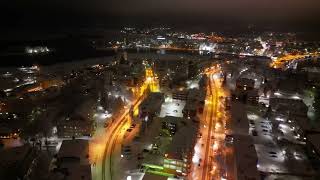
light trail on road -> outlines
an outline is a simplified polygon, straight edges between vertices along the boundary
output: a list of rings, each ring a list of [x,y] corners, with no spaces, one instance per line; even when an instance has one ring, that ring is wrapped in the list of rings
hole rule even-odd
[[[207,114],[204,120],[209,121],[208,136],[206,140],[206,144],[205,151],[203,167],[201,178],[203,180],[219,179],[225,175],[225,162],[218,162],[217,159],[219,159],[218,156],[223,157],[220,159],[225,159],[225,148],[224,144],[225,132],[224,128],[226,123],[226,117],[223,110],[223,103],[221,102],[223,98],[226,94],[221,84],[221,78],[217,74],[221,73],[221,69],[220,65],[215,65],[205,70],[205,72],[209,78],[208,89],[209,103],[206,104],[208,110],[211,112]]]
[[[210,149],[211,143],[212,133],[213,121],[214,115],[216,112],[216,106],[217,94],[216,90],[212,87],[212,78],[213,77],[209,76],[209,80],[210,104],[209,102],[210,108],[211,110],[209,114],[209,118],[205,118],[208,119],[209,119],[208,136],[207,135],[206,145],[205,156],[203,166],[202,176],[202,180],[206,180],[208,178],[210,170],[211,163],[207,161],[210,161],[210,154],[211,147]]]
[[[112,180],[113,178],[112,162],[113,158],[112,155],[114,151],[115,147],[117,144],[117,142],[118,138],[123,137],[123,136],[126,131],[125,131],[129,126],[130,128],[130,123],[128,118],[127,120],[123,121],[120,126],[117,130],[118,131],[113,134],[113,139],[115,139],[111,142],[113,142],[110,150],[109,165],[110,179]],[[124,133],[122,133],[123,131]]]
[[[270,63],[270,67],[275,68],[284,68],[286,64],[287,64],[292,61],[303,60],[308,57],[319,57],[320,53],[318,52],[315,52],[313,53],[294,54],[288,54],[281,57],[277,58]]]
[[[127,111],[121,119],[116,125],[112,132],[109,136],[111,136],[107,142],[103,156],[102,171],[102,179],[105,180],[106,178],[106,169],[109,170],[110,179],[112,179],[112,156],[111,158],[112,154],[113,148],[114,147],[118,136],[119,136],[118,132],[122,129],[127,120],[127,117],[129,113],[129,111]],[[109,165],[109,168],[105,167],[108,165]],[[110,143],[112,144],[110,149]],[[108,161],[107,160],[108,158],[110,160]],[[109,162],[109,164],[107,164],[108,162]]]
[[[109,138],[105,142],[104,152],[103,153],[101,165],[102,166],[101,171],[101,178],[95,178],[98,179],[107,180],[105,179],[112,180],[113,178],[113,163],[112,156],[114,152],[114,150],[117,144],[117,140],[124,135],[125,131],[130,125],[131,124],[128,119],[130,119],[130,109],[126,109],[122,116],[117,120],[116,120],[114,125],[108,128],[110,129],[109,133],[106,133],[105,138]],[[146,68],[146,78],[139,90],[138,96],[132,106],[132,110],[137,109],[140,104],[146,96],[146,89],[148,89],[149,87],[150,92],[158,92],[159,90],[159,84],[156,76],[151,68]],[[119,143],[120,144],[122,144],[122,138],[121,138]],[[124,132],[123,134],[121,133]]]

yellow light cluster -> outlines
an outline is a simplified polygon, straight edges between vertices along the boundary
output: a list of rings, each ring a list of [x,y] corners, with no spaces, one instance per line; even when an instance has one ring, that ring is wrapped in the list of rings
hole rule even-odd
[[[271,61],[270,67],[275,68],[282,68],[285,64],[286,63],[290,62],[290,61],[302,59],[306,58],[308,56],[319,56],[319,52],[315,52],[313,53],[297,54],[288,54],[284,56],[280,57],[276,59],[272,62]]]

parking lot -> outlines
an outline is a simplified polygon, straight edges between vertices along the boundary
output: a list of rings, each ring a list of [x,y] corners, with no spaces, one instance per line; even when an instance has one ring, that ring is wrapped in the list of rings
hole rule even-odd
[[[305,144],[303,136],[298,134],[296,128],[289,119],[281,115],[274,115],[267,117],[260,116],[262,115],[250,110],[247,112],[247,116],[249,123],[249,133],[253,138],[258,159],[258,163],[257,166],[258,170],[267,173],[294,174],[298,176],[292,176],[298,180],[299,180],[299,176],[309,175],[313,173],[311,166],[305,152],[303,145]],[[271,176],[265,179],[272,179],[276,177]]]
[[[267,172],[271,172],[284,173],[288,172],[287,168],[285,166],[285,156],[281,149],[277,146],[268,146],[261,144],[255,144],[255,148],[257,152],[258,160],[258,164],[257,166],[260,171]]]
[[[274,138],[272,131],[272,124],[270,120],[265,119],[258,115],[253,113],[248,113],[247,118],[248,116],[249,124],[249,134],[253,136],[254,142],[256,144],[270,144],[275,145]]]
[[[183,117],[183,115],[182,111],[186,103],[185,101],[177,100],[169,100],[162,104],[160,115],[159,117],[171,116],[178,117]]]

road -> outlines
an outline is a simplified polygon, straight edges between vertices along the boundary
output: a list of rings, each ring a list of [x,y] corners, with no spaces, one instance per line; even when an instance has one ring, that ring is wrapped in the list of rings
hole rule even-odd
[[[221,84],[221,78],[217,75],[221,70],[219,64],[206,71],[209,79],[208,88],[207,101],[206,105],[207,113],[204,118],[204,122],[208,124],[207,133],[204,146],[205,150],[204,155],[203,165],[201,177],[202,180],[220,179],[227,174],[226,164],[226,156],[228,152],[224,144],[225,138],[225,126],[227,119],[224,107],[224,103],[223,101],[226,94],[224,89]]]
[[[103,157],[104,161],[102,165],[102,179],[105,180],[110,180],[114,179],[114,167],[113,163],[115,156],[118,153],[114,153],[117,146],[121,146],[122,142],[123,135],[130,126],[131,124],[129,110],[126,110],[126,111],[117,122],[108,137]],[[144,98],[144,96],[140,96],[138,100],[134,103],[134,106],[139,106],[142,101]]]
[[[212,160],[211,155],[212,147],[211,149],[212,135],[213,129],[214,119],[216,115],[217,109],[217,91],[216,91],[214,83],[212,79],[212,77],[210,74],[209,79],[209,91],[211,95],[210,96],[210,103],[207,105],[209,105],[211,110],[206,119],[209,121],[208,134],[205,147],[206,147],[204,161],[203,166],[202,180],[204,180],[208,179],[210,172],[212,168],[212,164],[211,162]]]
[[[218,89],[215,83],[213,76],[213,74],[209,74],[209,91],[211,95],[210,103],[207,104],[210,106],[211,112],[208,114],[206,119],[209,120],[208,135],[205,147],[206,147],[204,160],[203,167],[202,180],[210,179],[211,173],[214,170],[212,160],[213,162],[212,156],[213,158],[213,151],[212,147],[213,141],[215,137],[213,136],[215,124],[217,116],[218,108]]]
[[[188,179],[196,180],[200,180],[204,178],[201,178],[206,175],[206,168],[209,163],[208,164],[208,159],[206,158],[209,151],[210,145],[210,138],[212,130],[212,123],[213,123],[212,119],[214,107],[213,100],[213,96],[212,92],[211,83],[209,83],[207,87],[207,93],[203,115],[201,118],[200,125],[200,130],[199,130],[202,135],[202,137],[198,139],[198,140],[195,146],[195,152],[193,157],[192,160],[193,163],[191,167],[191,172],[188,176]]]
[[[92,172],[92,178],[96,180],[101,180],[110,179],[110,160],[110,155],[113,144],[117,139],[117,134],[119,134],[121,127],[125,126],[125,124],[128,119],[129,111],[130,110],[126,109],[125,110],[119,118],[106,129],[102,127],[102,131],[100,127],[98,132],[95,133],[97,134],[94,138],[90,144],[90,157],[94,158],[90,160],[93,165]]]
[[[120,157],[119,148],[121,151],[121,145],[123,141],[123,137],[126,131],[131,125],[130,114],[131,113],[129,108],[125,108],[121,116],[116,119],[106,130],[105,128],[103,133],[100,129],[97,130],[101,132],[95,139],[91,149],[90,156],[93,157],[91,161],[94,165],[92,169],[92,178],[96,180],[108,180],[117,179],[114,174],[120,174],[113,172],[118,168],[113,168],[118,165],[114,163]],[[146,96],[146,89],[149,88],[150,92],[159,92],[159,84],[157,80],[156,76],[151,68],[146,68],[146,78],[142,86],[137,89],[136,100],[132,104],[133,110],[135,111]]]
[[[284,56],[278,58],[274,60],[270,63],[270,67],[275,68],[285,68],[285,65],[291,62],[299,60],[302,60],[308,57],[319,57],[319,52],[312,52],[314,53],[309,53],[293,54],[288,54]]]
[[[203,135],[198,140],[195,146],[195,151],[194,155],[192,159],[191,173],[188,175],[188,179],[197,180],[203,180],[208,179],[209,174],[211,170],[212,162],[211,164],[212,159],[210,158],[211,150],[211,139],[213,131],[214,123],[214,117],[217,110],[217,92],[215,89],[212,73],[213,75],[216,71],[216,69],[210,69],[210,71],[205,71],[208,76],[207,94],[205,101],[205,105],[203,114],[201,118],[200,125],[200,133]]]

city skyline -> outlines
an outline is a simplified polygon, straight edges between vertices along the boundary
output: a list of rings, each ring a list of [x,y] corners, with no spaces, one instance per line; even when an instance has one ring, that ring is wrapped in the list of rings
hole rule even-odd
[[[278,180],[318,180],[320,175],[320,24],[318,20],[320,1],[316,0],[149,0],[80,0],[30,1],[6,0],[0,8],[1,25],[0,32],[0,179],[43,180]]]

